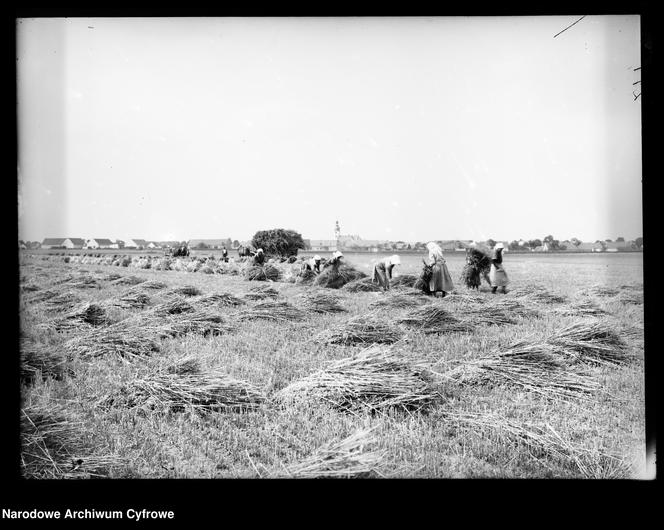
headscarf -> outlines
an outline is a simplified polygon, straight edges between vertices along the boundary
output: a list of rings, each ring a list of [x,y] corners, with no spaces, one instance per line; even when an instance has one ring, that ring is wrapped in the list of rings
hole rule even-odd
[[[433,242],[429,242],[426,246],[429,251],[429,257],[432,259],[437,258],[435,257],[443,258],[443,252],[441,248],[437,243]]]
[[[504,248],[505,248],[503,243],[497,243],[494,248],[494,249],[498,250],[499,249],[504,250]]]
[[[258,248],[260,249],[257,249],[256,253],[258,254],[260,253],[264,253],[263,249],[262,248]]]
[[[316,261],[320,261],[321,259],[322,258],[318,255],[314,255],[313,260]]]
[[[332,256],[333,259],[338,258],[344,257],[343,256],[343,254],[339,251],[335,251]]]
[[[392,256],[388,258],[388,263],[391,265],[401,265],[400,258],[398,255],[392,255]]]

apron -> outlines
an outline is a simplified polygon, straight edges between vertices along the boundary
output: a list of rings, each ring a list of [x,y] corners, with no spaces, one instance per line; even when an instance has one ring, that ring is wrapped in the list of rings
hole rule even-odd
[[[489,275],[490,282],[492,287],[503,287],[508,285],[509,281],[508,277],[505,271],[501,265],[492,263],[490,270]]]
[[[436,258],[432,270],[432,276],[429,285],[429,290],[432,292],[441,291],[448,292],[452,292],[454,288],[451,276],[449,272],[444,259],[440,258]]]

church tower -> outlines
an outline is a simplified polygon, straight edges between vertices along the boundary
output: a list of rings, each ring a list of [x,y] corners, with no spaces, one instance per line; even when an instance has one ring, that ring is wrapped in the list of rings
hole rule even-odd
[[[335,240],[339,240],[341,234],[340,233],[340,228],[338,220],[337,220],[335,224],[335,228],[334,232],[335,236]]]

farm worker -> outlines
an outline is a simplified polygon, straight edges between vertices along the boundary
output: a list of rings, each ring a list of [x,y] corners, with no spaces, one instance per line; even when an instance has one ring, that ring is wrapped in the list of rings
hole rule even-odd
[[[429,264],[432,268],[431,278],[429,282],[429,290],[437,297],[444,297],[448,292],[452,292],[454,288],[451,276],[446,265],[446,261],[443,257],[443,252],[439,245],[434,242],[429,242],[426,246],[429,252]]]
[[[222,246],[222,257],[224,262],[228,262],[228,252],[225,246]]]
[[[314,257],[308,260],[304,261],[302,267],[302,271],[313,271],[316,273],[320,273],[321,258],[319,255],[315,255]]]
[[[400,265],[400,259],[398,255],[392,255],[392,256],[382,259],[374,265],[372,278],[372,282],[377,283],[385,290],[389,290],[390,286],[389,281],[392,277],[393,266]]]
[[[258,248],[260,249],[257,249],[256,253],[253,258],[253,264],[261,266],[265,261],[265,256],[262,248]]]
[[[332,256],[330,260],[326,263],[325,262],[324,268],[331,266],[338,268],[341,263],[344,256],[343,255],[340,251],[335,251]]]
[[[506,286],[508,285],[509,281],[508,277],[502,265],[504,246],[502,243],[498,243],[494,248],[494,254],[491,260],[491,266],[489,274],[490,283],[492,288],[492,293],[496,293],[498,288],[502,286],[502,292],[506,294]]]

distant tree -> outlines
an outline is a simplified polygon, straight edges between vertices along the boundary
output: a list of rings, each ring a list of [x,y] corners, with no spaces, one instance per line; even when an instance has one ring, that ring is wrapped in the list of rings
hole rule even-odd
[[[256,248],[262,248],[265,254],[286,257],[297,254],[298,249],[305,249],[305,244],[301,234],[293,230],[277,228],[278,229],[259,231],[252,237],[252,245]]]
[[[508,246],[509,250],[516,250],[520,248],[519,242],[516,240],[511,241]]]
[[[537,247],[542,246],[542,241],[539,239],[528,240],[528,245],[531,249],[535,249]]]
[[[573,245],[578,248],[582,242],[578,239],[578,238],[574,237],[570,240]]]
[[[232,243],[232,247],[234,248],[238,248],[240,246],[240,242],[237,240],[233,240]]]
[[[407,250],[412,250],[412,247],[410,243],[408,243],[406,247]]]
[[[567,245],[561,244],[556,248],[559,250],[563,250],[561,251],[567,250]]]
[[[613,241],[610,239],[606,239],[605,242],[610,243]]]
[[[200,242],[194,247],[197,249],[209,249],[210,247],[206,244],[202,242]]]
[[[495,247],[496,243],[496,241],[492,239],[488,239],[486,240],[486,244],[489,248],[493,249]]]
[[[643,246],[643,238],[641,237],[637,237],[634,241],[635,246],[639,249]]]

